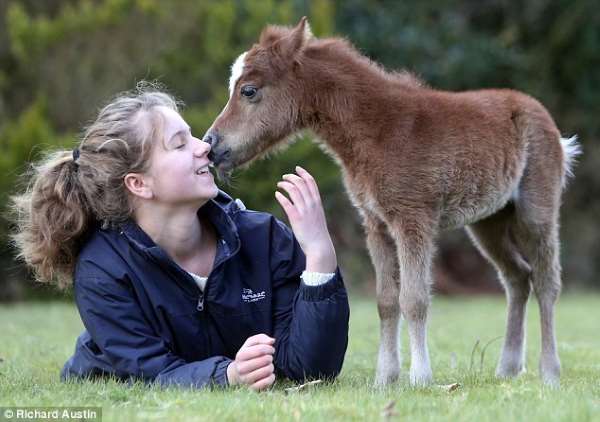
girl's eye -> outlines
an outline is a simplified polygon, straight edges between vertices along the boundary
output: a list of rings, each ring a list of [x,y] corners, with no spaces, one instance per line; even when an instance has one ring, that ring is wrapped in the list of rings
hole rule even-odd
[[[183,134],[180,134],[178,137],[179,144],[174,148],[177,149],[183,149],[185,146],[187,142],[188,136]]]

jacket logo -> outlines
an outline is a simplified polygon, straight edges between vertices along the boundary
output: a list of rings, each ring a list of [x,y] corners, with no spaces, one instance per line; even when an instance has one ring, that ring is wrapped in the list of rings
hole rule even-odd
[[[241,295],[243,302],[249,303],[258,301],[262,300],[266,298],[266,294],[265,291],[263,291],[255,293],[250,289],[244,288],[242,288],[242,295]]]

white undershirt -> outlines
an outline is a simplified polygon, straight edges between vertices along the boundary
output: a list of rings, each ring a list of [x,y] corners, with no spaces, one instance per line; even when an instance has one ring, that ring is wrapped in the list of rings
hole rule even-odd
[[[317,286],[325,283],[331,279],[336,273],[326,273],[310,272],[302,271],[301,278],[306,285],[311,286]],[[202,277],[192,272],[188,272],[197,284],[201,291],[204,291],[207,280],[207,277]]]
[[[188,272],[190,275],[194,280],[202,292],[203,290],[204,292],[205,284],[206,286],[207,277],[202,277],[194,273],[190,272]]]

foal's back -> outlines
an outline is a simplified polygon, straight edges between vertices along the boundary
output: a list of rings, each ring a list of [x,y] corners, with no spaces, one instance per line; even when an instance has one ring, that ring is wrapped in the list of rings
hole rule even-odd
[[[538,167],[543,158],[550,185],[559,185],[562,177],[563,157],[559,133],[550,115],[538,101],[522,93],[512,90],[484,90],[453,93],[420,87],[395,98],[398,106],[385,105],[392,117],[400,110],[404,111],[401,119],[381,119],[382,124],[397,125],[392,129],[374,132],[388,134],[381,144],[381,150],[374,153],[371,160],[382,160],[382,171],[377,177],[386,177],[386,183],[397,187],[393,190],[384,188],[378,196],[387,198],[381,202],[392,208],[393,197],[402,203],[427,204],[439,211],[439,222],[442,229],[460,227],[486,217],[497,211],[518,194],[520,180],[527,166]],[[407,181],[398,187],[398,179]],[[374,177],[372,173],[363,177]]]

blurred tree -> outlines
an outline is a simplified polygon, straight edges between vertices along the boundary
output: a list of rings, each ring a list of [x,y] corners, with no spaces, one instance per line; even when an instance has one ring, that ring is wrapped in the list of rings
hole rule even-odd
[[[0,81],[0,146],[5,153],[0,159],[0,169],[9,176],[0,182],[0,191],[5,203],[8,195],[15,191],[15,178],[44,150],[66,145],[72,148],[82,127],[95,116],[96,110],[118,92],[132,88],[141,79],[160,81],[187,105],[183,113],[196,134],[203,134],[226,102],[229,67],[238,55],[253,44],[267,22],[292,25],[303,15],[309,16],[314,33],[326,35],[333,27],[333,10],[329,1],[216,0],[199,2],[176,0],[166,3],[155,0],[122,0],[37,2],[33,1],[7,1],[0,3]],[[273,211],[283,219],[281,211],[275,207],[274,193],[276,181],[283,173],[293,171],[294,165],[301,162],[318,176],[324,196],[343,198],[336,166],[311,142],[305,140],[283,156],[283,160],[263,161],[235,179],[234,185],[224,189],[244,199],[249,206]],[[4,297],[22,295],[22,288],[8,288],[2,284],[19,282],[21,266],[9,265],[9,275],[0,279],[0,290],[5,292]],[[7,245],[8,221],[2,221],[0,243]],[[2,254],[7,262],[12,255],[7,246]],[[331,208],[340,203],[340,199],[326,203]]]
[[[425,2],[384,0],[380,1],[345,0],[336,2],[336,27],[339,33],[345,34],[364,53],[389,68],[405,68],[419,75],[435,88],[454,90],[503,87],[521,90],[539,99],[550,111],[565,136],[578,134],[585,153],[575,169],[576,178],[567,189],[562,210],[562,259],[566,286],[579,285],[598,287],[597,276],[600,272],[600,237],[598,233],[598,216],[600,212],[600,177],[595,170],[600,162],[600,120],[594,117],[600,115],[600,74],[597,70],[600,64],[600,14],[597,10],[597,2],[592,0],[544,0],[522,1],[486,0]],[[453,262],[460,254],[463,260],[483,262],[461,232],[445,237],[439,250],[439,262],[445,270],[465,283],[464,274],[455,273]],[[474,266],[483,276],[473,284],[480,285],[490,276],[489,267],[482,264]]]
[[[600,178],[593,167],[600,163],[600,148],[595,141],[600,136],[600,122],[591,117],[600,112],[597,97],[599,82],[600,17],[592,0],[537,0],[509,2],[502,0],[424,2],[380,0],[209,0],[199,2],[146,0],[0,0],[0,169],[4,177],[0,182],[0,195],[6,204],[7,195],[15,190],[15,177],[42,151],[60,146],[72,147],[82,127],[95,116],[96,110],[119,91],[130,89],[141,79],[159,80],[187,104],[183,114],[197,135],[203,133],[226,103],[229,67],[238,55],[253,44],[266,23],[295,24],[300,16],[307,15],[316,36],[344,35],[362,51],[389,68],[413,70],[435,87],[452,90],[499,86],[516,88],[534,95],[547,105],[565,134],[579,133],[586,152],[565,198],[562,231],[566,284],[596,285],[595,277],[600,271],[600,239],[596,232],[600,201]],[[345,195],[337,166],[303,133],[295,144],[274,159],[261,161],[235,175],[232,186],[223,186],[230,194],[242,198],[248,207],[270,211],[284,218],[273,196],[277,179],[299,163],[315,174],[320,184],[331,229],[348,283],[372,286],[373,277],[358,216]],[[460,233],[445,237],[440,248],[438,278],[445,281],[438,288],[463,291],[496,277]],[[22,278],[19,267],[11,263],[12,252],[5,246],[0,254],[6,273],[0,280],[0,290],[6,297],[23,295],[23,289],[13,284]],[[7,245],[7,221],[0,224],[0,244]]]

